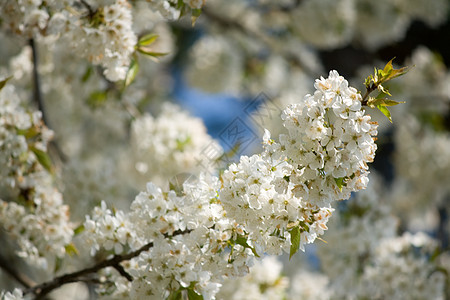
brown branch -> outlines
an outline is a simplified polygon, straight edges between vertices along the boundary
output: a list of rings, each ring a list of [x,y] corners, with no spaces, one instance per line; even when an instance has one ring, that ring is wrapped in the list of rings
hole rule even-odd
[[[33,38],[29,39],[29,44],[32,50],[33,70],[33,99],[36,103],[38,107],[42,114],[42,119],[44,123],[48,126],[48,123],[47,116],[45,108],[42,97],[42,93],[41,88],[40,79],[38,71],[38,56],[37,47]]]
[[[38,299],[43,297],[55,289],[60,287],[66,284],[81,281],[87,281],[82,277],[93,274],[107,267],[113,267],[117,270],[122,270],[128,275],[124,275],[121,271],[118,272],[129,280],[133,279],[123,268],[120,264],[121,262],[129,260],[140,255],[142,252],[147,251],[155,245],[151,242],[137,250],[123,255],[115,255],[111,258],[100,262],[94,266],[71,273],[63,275],[28,289],[23,293],[28,294],[34,294]],[[172,235],[165,234],[165,239],[179,235],[190,233],[193,230],[176,230]]]
[[[81,0],[81,2],[80,0],[81,4],[85,6],[88,11],[90,19],[91,18],[92,18],[95,13],[95,12],[92,8],[85,0]]]
[[[50,128],[44,103],[42,95],[41,85],[40,78],[38,70],[38,63],[39,65],[38,57],[38,53],[37,46],[33,38],[29,39],[29,44],[32,50],[33,70],[33,101],[37,104],[38,108],[42,115],[42,120],[45,126]],[[49,145],[54,148],[56,153],[63,163],[67,161],[67,156],[63,152],[56,141],[52,140],[54,141],[50,141]]]
[[[126,271],[122,265],[118,264],[113,266],[117,271],[118,271],[120,275],[124,277],[130,282],[133,280],[133,277],[127,272]]]
[[[373,83],[370,85],[371,86],[366,88],[366,92],[362,98],[361,103],[362,106],[367,106],[369,98],[369,96],[373,91],[377,90],[378,86],[375,84]]]

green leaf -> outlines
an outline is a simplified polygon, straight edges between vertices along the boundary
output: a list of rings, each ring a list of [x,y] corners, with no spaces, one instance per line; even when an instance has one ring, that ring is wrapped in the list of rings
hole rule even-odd
[[[38,161],[45,169],[51,173],[53,173],[53,169],[52,164],[50,157],[47,152],[41,151],[43,150],[38,149],[34,146],[29,146],[29,149],[35,154]]]
[[[6,84],[8,80],[9,81],[12,77],[13,79],[13,76],[10,76],[0,81],[0,92]]]
[[[289,230],[299,225],[299,224],[300,223],[298,219],[297,221],[288,223],[286,227],[288,230]]]
[[[137,51],[142,54],[153,57],[161,57],[166,55],[169,53],[156,52],[147,50],[140,48],[138,48]]]
[[[183,9],[185,5],[183,0],[178,0],[177,5],[176,3],[176,7],[178,10],[182,10]]]
[[[87,100],[87,104],[91,107],[93,108],[98,107],[104,103],[107,99],[107,92],[105,91],[95,91],[90,94],[88,99]]]
[[[79,255],[79,252],[75,245],[72,243],[65,245],[65,249],[67,254],[70,256]]]
[[[188,300],[202,300],[204,299],[203,296],[196,293],[193,288],[188,288],[187,290],[188,296]]]
[[[301,233],[299,226],[295,226],[290,232],[291,238],[291,242],[290,253],[289,260],[298,250],[300,245]]]
[[[310,230],[310,226],[309,228],[308,224],[303,221],[300,221],[299,223],[301,231],[302,232],[304,231],[309,232]],[[311,222],[310,224],[312,224]]]
[[[81,233],[85,230],[85,228],[83,224],[81,224],[81,225],[75,228],[74,231],[74,235],[77,235]]]
[[[381,84],[377,86],[378,90],[379,90],[383,93],[381,94],[385,94],[391,96],[392,96],[389,92],[387,88],[383,87]]]
[[[255,256],[259,258],[260,257],[257,253],[255,249],[249,245],[248,246],[247,239],[247,238],[243,236],[238,235],[235,241],[235,243],[240,245],[244,247],[245,248],[249,248]]]
[[[403,75],[407,73],[410,69],[410,67],[409,66],[403,67],[399,69],[394,69],[392,63],[392,61],[396,58],[393,58],[386,64],[384,68],[380,73],[382,75],[379,79],[377,83],[378,84],[382,84],[382,83],[393,79]]]
[[[183,290],[179,289],[176,291],[171,293],[167,299],[170,300],[182,300],[182,291]]]
[[[339,177],[341,178],[334,178],[335,181],[340,191],[342,191],[343,186],[345,185],[344,181],[344,177]]]
[[[365,80],[364,84],[367,89],[369,89],[371,84],[372,81],[373,83],[373,76],[371,75],[369,75]]]
[[[402,101],[400,102],[385,98],[380,98],[376,97],[378,98],[371,98],[368,102],[368,106],[372,107],[372,108],[379,105],[389,107],[389,106],[393,106],[404,103],[406,102]],[[381,96],[379,95],[383,96],[383,94],[378,95]]]
[[[89,66],[86,70],[86,71],[83,75],[81,80],[83,81],[81,82],[86,82],[91,76],[93,72],[93,70],[92,66]]]
[[[385,66],[383,70],[384,75],[388,75],[389,74],[394,70],[392,65],[392,61],[396,58],[395,57],[391,59]]]
[[[190,144],[192,140],[190,136],[187,136],[184,140],[178,139],[176,139],[176,150],[182,152],[185,150],[186,146]]]
[[[377,108],[388,118],[391,123],[392,123],[392,120],[390,112],[385,106],[380,105],[376,105]]]
[[[191,12],[191,22],[192,26],[195,26],[195,24],[197,20],[201,14],[202,10],[200,9],[192,9]]]
[[[140,46],[147,46],[151,44],[156,41],[156,40],[159,36],[159,35],[151,33],[152,34],[147,34],[140,38],[137,45],[139,49]]]
[[[36,126],[34,126],[25,130],[21,129],[17,129],[17,133],[18,135],[22,135],[27,139],[31,139],[37,136],[40,132]]]
[[[54,271],[55,273],[59,271],[60,270],[62,265],[63,259],[59,257],[56,257],[55,260]]]
[[[389,75],[387,79],[388,80],[390,80],[396,78],[405,74],[410,70],[410,66],[406,66],[399,69],[394,69]]]
[[[134,80],[139,70],[139,66],[137,61],[136,59],[132,59],[132,60],[125,78],[125,87],[128,87]]]

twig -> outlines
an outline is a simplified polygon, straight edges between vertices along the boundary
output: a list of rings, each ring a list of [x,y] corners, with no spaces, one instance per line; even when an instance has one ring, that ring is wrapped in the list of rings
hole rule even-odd
[[[437,237],[441,244],[441,248],[444,249],[448,247],[449,245],[449,240],[448,236],[449,236],[446,229],[446,225],[448,221],[448,212],[446,208],[442,206],[438,208],[439,218],[439,222],[437,230]]]
[[[377,85],[372,83],[373,84],[369,85],[371,86],[366,88],[366,92],[362,98],[361,103],[362,106],[367,106],[369,98],[368,98],[371,93],[376,90],[377,90],[378,86]]]
[[[33,70],[33,100],[37,105],[40,112],[41,110],[43,124],[49,128],[50,128],[45,107],[43,100],[41,88],[40,78],[38,70],[38,63],[39,65],[37,47],[33,38],[29,39],[29,44],[32,50]],[[50,146],[52,146],[62,162],[67,162],[67,156],[63,152],[57,143],[53,140],[54,141],[50,141]]]
[[[130,282],[133,280],[133,277],[127,272],[126,271],[123,267],[122,265],[118,264],[113,266],[119,273],[121,275],[124,277]]]
[[[83,281],[82,277],[91,274],[95,273],[105,268],[109,267],[113,267],[118,270],[121,275],[125,277],[129,280],[133,280],[131,276],[123,270],[123,268],[120,264],[121,262],[129,260],[141,254],[142,252],[147,251],[154,246],[153,242],[150,242],[139,249],[130,253],[122,255],[115,255],[111,258],[100,262],[94,266],[71,273],[60,276],[48,281],[28,289],[25,292],[25,294],[32,294],[36,295],[36,298],[41,298],[60,286],[70,283],[81,281]],[[177,230],[171,235],[163,235],[167,238],[173,237],[178,235],[187,234],[193,230]],[[125,275],[120,272],[121,268],[127,275]]]
[[[95,13],[95,12],[92,8],[85,0],[81,0],[80,2],[86,7],[89,13],[89,17],[92,18],[92,17]]]
[[[42,119],[45,125],[48,126],[48,123],[47,116],[45,108],[42,97],[42,93],[41,89],[40,78],[38,72],[38,57],[37,48],[35,42],[33,38],[29,39],[29,44],[32,50],[33,70],[33,99],[36,103],[38,107],[42,114]]]

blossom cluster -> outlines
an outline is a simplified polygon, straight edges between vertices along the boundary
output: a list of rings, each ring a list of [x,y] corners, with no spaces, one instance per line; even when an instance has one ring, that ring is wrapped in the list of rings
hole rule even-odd
[[[39,274],[72,270],[94,260],[100,265],[111,258],[132,257],[79,280],[78,287],[86,288],[84,280],[99,281],[97,293],[104,299],[149,299],[224,298],[314,299],[345,298],[445,298],[443,290],[449,286],[442,267],[435,262],[444,256],[432,251],[436,242],[422,235],[395,234],[400,230],[424,229],[440,238],[444,250],[450,226],[447,203],[450,160],[448,127],[449,77],[441,44],[434,44],[435,53],[422,46],[406,32],[442,33],[449,16],[450,3],[446,0],[380,0],[376,2],[368,0],[215,0],[2,0],[0,6],[0,77],[13,76],[0,93],[0,232],[8,242],[0,252],[0,260],[13,254],[40,268]],[[314,93],[299,101],[299,96],[312,91],[307,86],[329,61],[328,50],[340,49],[332,59],[349,67],[348,74],[364,71],[354,62],[376,59],[391,51],[389,46],[405,37],[414,69],[400,84],[389,87],[399,99],[408,103],[395,113],[394,150],[396,178],[390,182],[390,210],[375,193],[386,186],[371,187],[365,197],[339,203],[368,184],[368,163],[374,159],[376,130],[381,131],[361,106],[362,97],[336,72],[316,81]],[[160,100],[184,88],[183,79],[204,90],[249,96],[263,91],[273,99],[283,98],[279,108],[293,102],[274,123],[279,127],[265,132],[262,153],[243,157],[216,179],[201,173],[218,174],[214,163],[223,150],[207,133],[199,119],[193,119],[174,105],[161,106]],[[301,270],[291,281],[290,293],[278,262],[266,259],[251,271],[252,263],[268,254],[293,253],[320,238],[329,242],[318,249],[323,274]],[[0,299],[43,298],[38,289],[12,290],[17,278],[6,268],[0,275],[0,289],[7,288],[12,292],[0,292]],[[27,109],[32,92],[43,97],[42,113]],[[55,144],[62,152],[60,163],[47,147],[54,133],[45,126],[55,129]],[[18,265],[11,272],[24,273],[39,283],[42,277]],[[192,30],[190,22],[172,22],[184,15],[190,15],[198,27]],[[352,65],[342,60],[340,53],[357,53]],[[70,298],[64,288],[52,298]],[[137,190],[145,190],[130,204]],[[158,117],[146,113],[162,110]],[[416,115],[398,116],[406,110]],[[70,223],[85,220],[81,227]],[[160,62],[144,60],[142,54]],[[246,274],[240,281],[228,281]],[[70,257],[79,249],[80,257]]]
[[[32,1],[21,0],[15,1],[6,0],[3,4],[0,10],[1,11],[2,25],[16,34],[31,38],[38,35],[45,35],[54,13],[59,11],[68,6],[73,5],[74,0],[56,0],[44,1],[40,0]]]
[[[398,220],[393,216],[388,206],[381,200],[384,196],[380,191],[381,179],[375,176],[377,173],[372,173],[368,187],[364,192],[358,194],[343,205],[338,209],[329,224],[330,229],[325,237],[327,244],[318,244],[317,253],[322,265],[322,272],[327,276],[329,283],[328,288],[337,298],[356,298],[360,290],[364,290],[364,286],[360,282],[360,272],[366,265],[370,265],[370,261],[381,241],[395,237],[398,224]],[[342,243],[343,239],[347,242]]]
[[[302,250],[304,244],[311,243],[327,229],[326,224],[332,212],[330,205],[333,201],[349,198],[351,192],[365,188],[368,181],[368,163],[373,160],[376,148],[374,137],[377,133],[377,125],[361,110],[361,95],[353,88],[348,86],[348,82],[335,71],[331,71],[329,77],[316,80],[316,92],[312,95],[308,95],[300,102],[287,107],[281,115],[288,133],[280,135],[278,143],[270,138],[270,134],[267,130],[264,138],[265,152],[248,157],[243,156],[238,164],[231,165],[223,175],[223,186],[220,192],[220,198],[229,216],[245,226],[251,239],[262,248],[262,252],[279,253],[283,248],[286,252],[291,242],[291,229],[297,227],[301,233],[300,246]]]
[[[166,193],[152,183],[147,184],[147,191],[140,193],[131,205],[131,211],[126,214],[119,212],[112,213],[104,204],[95,210],[94,215],[88,218],[84,224],[85,230],[83,236],[86,243],[92,247],[93,253],[103,249],[119,255],[125,250],[136,250],[150,243],[152,247],[126,264],[126,269],[134,278],[129,289],[120,286],[126,284],[119,280],[114,280],[116,295],[121,296],[125,290],[133,298],[151,297],[148,299],[162,299],[189,287],[206,299],[211,299],[217,291],[224,276],[241,276],[246,274],[254,256],[250,248],[237,243],[238,237],[244,234],[243,228],[225,217],[225,212],[217,197],[217,191],[220,187],[220,182],[214,177],[200,176],[199,180],[185,185],[183,194],[179,196],[173,191]]]
[[[30,263],[46,269],[55,262],[55,257],[63,257],[66,253],[66,247],[71,241],[73,232],[69,217],[68,207],[63,204],[61,193],[54,186],[53,180],[49,171],[50,166],[47,157],[47,145],[52,136],[52,132],[43,125],[40,112],[26,110],[12,86],[8,85],[0,91],[0,162],[2,166],[0,173],[1,190],[0,197],[0,225],[16,240],[19,247],[18,255],[27,259]]]
[[[131,55],[137,42],[137,38],[132,28],[132,22],[131,5],[125,0],[118,0],[108,5],[89,8],[94,11],[91,15],[91,11],[85,18],[73,19],[70,15],[64,20],[66,23],[64,31],[68,31],[66,37],[74,49],[73,50],[76,54],[86,58],[94,65],[102,65],[105,69],[104,74],[110,81],[124,80],[130,63]]]
[[[414,234],[406,233],[399,237],[382,241],[376,250],[373,260],[373,265],[367,266],[362,275],[362,284],[365,288],[361,290],[360,298],[371,297],[378,299],[382,299],[388,297],[395,299],[417,298],[418,299],[445,299],[445,283],[447,279],[446,274],[440,270],[436,264],[429,261],[437,245],[435,241],[422,232]]]
[[[400,176],[395,183],[395,189],[393,193],[397,194],[396,201],[393,205],[399,215],[403,218],[407,218],[410,222],[415,221],[424,221],[423,213],[433,211],[433,207],[429,207],[431,203],[437,206],[445,207],[450,190],[448,184],[450,177],[448,170],[450,166],[449,150],[450,144],[450,135],[446,132],[437,132],[429,126],[421,124],[417,118],[413,115],[409,114],[403,117],[401,126],[400,124],[395,133],[394,137],[398,146],[394,155],[396,170]],[[428,229],[422,227],[421,230]]]
[[[131,127],[131,143],[135,172],[137,176],[132,180],[137,180],[139,189],[145,187],[145,183],[151,178],[152,182],[162,185],[174,176],[179,174],[186,173],[197,176],[201,171],[206,172],[213,173],[216,167],[216,161],[223,153],[221,146],[208,135],[206,128],[200,119],[191,116],[185,111],[175,104],[166,103],[157,117],[145,114],[134,120]]]
[[[330,223],[330,229],[326,236],[327,244],[319,245],[317,252],[322,265],[322,271],[328,277],[329,283],[328,288],[336,298],[362,299],[367,298],[382,299],[387,297],[394,299],[416,298],[445,299],[445,274],[438,270],[444,270],[445,264],[439,262],[438,242],[422,231],[411,235],[408,231],[398,236],[399,220],[392,212],[392,206],[396,195],[389,192],[383,193],[381,187],[382,182],[380,178],[372,176],[367,192],[360,193],[340,207],[339,211]]]
[[[104,74],[111,81],[124,80],[130,62],[130,57],[138,40],[132,29],[131,5],[126,0],[108,1],[97,2],[96,5],[91,5],[86,2],[82,5],[72,0],[66,1],[7,1],[2,8],[2,14],[5,18],[4,23],[15,33],[32,38],[44,37],[45,42],[51,43],[59,37],[63,38],[61,42],[71,44],[74,53],[89,60],[93,65],[102,65],[105,69]]]
[[[279,254],[293,247],[304,249],[304,244],[311,243],[327,229],[326,224],[332,212],[331,201],[347,199],[351,192],[364,188],[367,183],[367,163],[372,161],[376,147],[373,138],[376,133],[376,125],[361,111],[361,97],[337,71],[331,71],[328,78],[318,79],[315,84],[316,92],[284,110],[283,117],[289,134],[280,136],[280,142],[271,141],[268,131],[264,137],[265,151],[250,157],[242,156],[239,164],[232,164],[219,179],[201,174],[199,179],[186,181],[182,190],[165,192],[152,183],[147,183],[147,191],[139,194],[131,205],[131,211],[126,214],[120,211],[112,212],[103,204],[84,222],[86,244],[91,245],[92,254],[102,250],[108,253],[120,254],[127,250],[135,251],[146,245],[152,246],[126,264],[126,269],[133,278],[130,295],[138,298],[143,295],[152,295],[157,298],[164,298],[186,290],[192,290],[210,300],[217,291],[225,276],[229,277],[246,275],[254,257],[266,254]],[[115,286],[117,292],[128,290],[122,286]]]

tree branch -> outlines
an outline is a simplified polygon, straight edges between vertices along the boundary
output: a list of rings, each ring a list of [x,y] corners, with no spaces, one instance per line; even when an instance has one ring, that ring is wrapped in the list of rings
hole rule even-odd
[[[368,98],[371,93],[376,90],[377,90],[378,86],[374,84],[371,84],[369,88],[368,86],[366,89],[366,92],[362,98],[361,103],[362,106],[367,106],[369,98],[368,100]]]
[[[132,277],[126,272],[120,264],[121,262],[129,260],[140,255],[142,252],[147,251],[155,245],[151,242],[137,250],[123,255],[114,255],[112,258],[102,261],[91,267],[57,277],[47,282],[42,283],[26,290],[23,294],[34,294],[38,299],[43,297],[55,289],[60,287],[66,284],[80,281],[84,281],[83,277],[97,272],[108,267],[114,267],[123,276],[131,281]],[[193,230],[177,230],[171,235],[163,235],[167,238],[190,233]],[[126,273],[124,274],[119,270],[122,270]]]
[[[85,0],[82,0],[80,1],[82,5],[83,5],[87,8],[89,15],[90,18],[92,18],[95,13],[95,12],[92,8]]]
[[[39,74],[38,73],[38,57],[37,48],[35,42],[33,38],[29,39],[29,44],[32,50],[33,70],[33,100],[37,105],[42,114],[42,119],[45,125],[48,126],[48,123],[47,116],[44,104],[43,104],[41,87]]]
[[[41,110],[43,124],[49,128],[50,128],[48,121],[47,114],[43,100],[41,88],[40,78],[38,70],[38,56],[37,47],[33,38],[29,39],[29,44],[32,50],[33,70],[33,100],[37,105],[40,112]],[[49,142],[51,147],[52,145],[56,153],[61,160],[63,162],[67,161],[67,156],[63,152],[57,143],[54,140]]]

